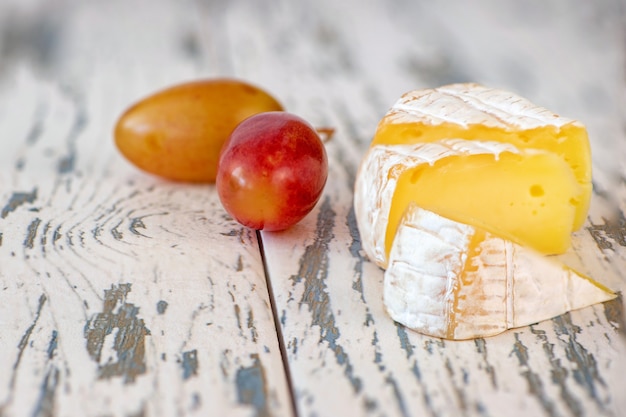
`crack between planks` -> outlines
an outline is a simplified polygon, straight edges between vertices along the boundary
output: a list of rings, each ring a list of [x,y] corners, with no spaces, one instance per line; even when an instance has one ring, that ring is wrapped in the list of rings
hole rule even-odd
[[[289,363],[287,349],[283,332],[280,323],[280,318],[278,313],[278,309],[275,298],[266,258],[265,249],[260,231],[256,230],[256,234],[265,276],[270,304],[275,328],[277,336],[280,353],[290,398],[290,406],[292,410],[292,415],[295,417],[299,416],[296,400],[296,396]]]

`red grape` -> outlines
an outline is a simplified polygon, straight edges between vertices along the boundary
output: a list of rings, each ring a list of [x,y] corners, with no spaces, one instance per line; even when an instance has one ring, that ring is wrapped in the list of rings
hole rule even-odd
[[[257,114],[246,119],[235,128],[221,150],[216,181],[217,190],[221,201],[227,212],[240,223],[253,229],[270,231],[283,230],[298,222],[311,211],[319,199],[327,179],[328,165],[325,147],[315,129],[300,117],[281,111],[274,111]]]

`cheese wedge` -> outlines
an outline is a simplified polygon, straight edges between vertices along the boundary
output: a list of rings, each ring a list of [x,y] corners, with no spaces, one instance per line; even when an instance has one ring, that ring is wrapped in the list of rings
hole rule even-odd
[[[577,211],[571,226],[572,231],[581,227],[585,221],[592,192],[591,177],[591,156],[589,142],[585,126],[578,121],[560,116],[510,92],[486,87],[472,83],[461,83],[438,88],[412,91],[402,96],[393,106],[379,123],[372,145],[387,145],[432,142],[450,138],[508,143],[519,149],[534,149],[548,151],[558,156],[569,165],[582,190],[581,194],[574,203]]]
[[[355,184],[354,206],[363,248],[369,258],[383,268],[387,267],[388,256],[401,217],[410,203],[414,202],[419,206],[460,222],[475,225],[514,242],[535,248],[543,253],[561,253],[569,247],[571,238],[571,226],[577,211],[576,202],[580,200],[583,192],[567,163],[552,152],[529,149],[521,149],[507,143],[456,139],[449,139],[436,142],[418,143],[406,145],[376,145],[371,147],[361,164]]]
[[[569,311],[612,299],[617,295],[597,282],[562,265],[551,258],[496,236],[482,229],[448,219],[410,203],[405,212],[392,245],[388,267],[384,275],[384,301],[387,312],[396,321],[423,334],[449,339],[464,339],[491,336],[509,329],[531,324],[554,317]]]

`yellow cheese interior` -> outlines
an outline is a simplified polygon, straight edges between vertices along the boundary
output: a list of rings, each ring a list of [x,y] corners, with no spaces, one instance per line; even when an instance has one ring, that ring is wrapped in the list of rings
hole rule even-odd
[[[479,125],[470,125],[466,127],[451,123],[445,123],[438,125],[428,125],[421,123],[390,123],[384,118],[381,122],[372,144],[407,144],[433,142],[438,140],[452,138],[459,139],[493,141],[512,144],[519,149],[537,149],[552,152],[564,161],[571,169],[582,191],[581,195],[576,200],[575,215],[569,232],[579,229],[584,224],[588,210],[592,191],[591,178],[591,160],[590,147],[586,130],[582,125],[574,123],[567,124],[559,129],[553,126],[549,126],[530,130],[507,130]]]
[[[423,164],[405,171],[399,176],[391,206],[386,236],[386,254],[390,250],[398,225],[407,206],[412,200],[420,207],[459,222],[483,228],[499,236],[520,244],[532,247],[545,254],[563,253],[569,247],[572,228],[583,193],[569,165],[557,155],[549,152],[528,152],[517,154],[503,151],[498,157],[490,154],[455,156],[440,159],[432,165]]]

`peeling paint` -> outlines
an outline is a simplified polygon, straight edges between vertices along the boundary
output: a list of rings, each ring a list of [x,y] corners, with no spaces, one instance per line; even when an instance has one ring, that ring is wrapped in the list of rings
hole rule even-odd
[[[44,226],[41,235],[41,239],[40,241],[44,251],[45,251],[45,247],[47,243],[47,234],[51,226],[50,227],[50,222],[47,222]]]
[[[626,218],[623,213],[620,212],[616,219],[609,219],[603,218],[603,224],[593,224],[587,228],[599,249],[607,249],[614,250],[613,242],[622,247],[626,247]]]
[[[571,412],[573,416],[581,417],[583,412],[580,403],[570,391],[567,385],[568,370],[561,364],[561,360],[556,357],[554,351],[554,344],[548,342],[548,338],[545,331],[536,329],[531,325],[531,331],[541,342],[543,350],[547,357],[551,366],[551,376],[552,382],[558,386],[561,398],[563,399],[567,407]]]
[[[183,352],[182,359],[183,376],[183,380],[186,380],[192,377],[197,375],[198,369],[198,362],[197,351],[195,348],[194,350]]]
[[[479,400],[478,400],[475,405],[475,410],[478,415],[486,417],[489,417],[490,415],[484,404]]]
[[[410,343],[407,332],[405,327],[398,323],[394,323],[396,327],[396,331],[399,339],[401,348],[406,352],[406,358],[409,359],[413,355],[414,351],[414,346]]]
[[[59,383],[59,371],[56,367],[52,367],[46,374],[42,383],[40,390],[40,395],[32,415],[34,417],[52,417],[56,415],[54,408],[56,391]]]
[[[415,352],[414,348],[416,347],[409,341],[409,336],[405,327],[398,323],[394,323],[396,327],[396,331],[400,345],[401,349],[405,351],[407,360],[414,356],[413,363],[410,369],[412,373],[415,377],[418,382],[422,383],[422,376],[417,359],[417,357],[414,357]],[[424,401],[426,405],[429,410],[433,411],[430,404],[430,400],[428,392],[426,390],[426,386],[423,386]]]
[[[237,237],[241,235],[241,230],[239,229],[233,229],[228,232],[221,232],[220,235],[228,237]],[[228,220],[232,220],[229,216]]]
[[[307,306],[311,314],[311,325],[320,327],[320,341],[326,341],[329,349],[333,351],[338,364],[344,367],[344,374],[349,381],[355,393],[361,392],[362,386],[362,380],[355,376],[353,367],[347,354],[343,348],[338,342],[340,335],[330,304],[330,298],[326,289],[325,279],[328,275],[328,244],[334,236],[333,231],[336,213],[332,210],[329,198],[327,196],[321,205],[317,220],[316,235],[313,244],[307,246],[301,259],[298,274],[289,278],[295,285],[304,281],[304,291],[300,301],[300,306]]]
[[[553,402],[548,397],[544,389],[542,381],[538,374],[532,371],[529,362],[528,348],[523,344],[519,337],[519,333],[515,333],[515,341],[512,352],[518,359],[521,370],[520,375],[526,379],[529,394],[535,397],[545,412],[547,416],[556,417],[559,415],[556,410]]]
[[[261,362],[257,353],[250,356],[254,363],[248,367],[242,367],[237,370],[236,377],[237,400],[240,404],[253,406],[255,410],[255,417],[270,417],[270,412],[268,406],[268,399],[267,384],[265,372]]]
[[[1,218],[7,218],[7,216],[18,208],[22,205],[27,203],[32,204],[36,200],[37,196],[37,188],[35,188],[30,192],[13,192],[7,203],[3,208],[0,215]]]
[[[371,342],[371,346],[373,346],[375,350],[374,353],[374,363],[378,365],[378,368],[381,372],[385,370],[385,366],[384,366],[382,358],[382,354],[379,347],[379,342],[378,333],[374,330],[373,337]]]
[[[48,350],[47,348],[48,359],[52,359],[54,356],[56,349],[58,345],[58,333],[57,329],[52,331],[51,339],[49,343]]]
[[[352,288],[360,294],[361,301],[366,304],[364,293],[362,278],[362,272],[364,259],[361,255],[362,247],[355,214],[354,207],[352,206],[348,214],[347,220],[347,224],[351,239],[349,250],[352,256],[356,261],[354,268],[355,278]]]
[[[30,338],[41,316],[42,311],[47,299],[44,293],[39,297],[38,304],[34,318],[30,326],[26,329],[17,346],[17,356],[12,368],[12,372],[8,384],[8,395],[6,395],[6,401],[0,405],[0,417],[4,417],[4,410],[6,410],[13,400],[17,380],[18,372],[24,352],[29,343]]]
[[[27,233],[23,244],[26,248],[30,249],[34,248],[34,243],[37,233],[38,228],[41,223],[41,219],[37,218],[35,218],[29,225],[27,229]]]
[[[33,322],[26,330],[21,339],[18,345],[18,355],[15,363],[13,367],[14,370],[17,370],[21,361],[22,356],[27,345],[31,335],[41,315],[42,310],[47,298],[43,293],[39,298],[38,305]],[[15,382],[14,378],[15,374],[14,372],[10,385],[13,386]]]
[[[240,254],[237,259],[237,264],[236,262],[235,270],[236,272],[240,272],[244,269],[242,257]]]
[[[247,327],[250,331],[250,333],[252,341],[256,343],[258,338],[258,333],[255,324],[254,315],[252,310],[251,309],[248,313],[247,320]]]
[[[606,405],[602,399],[598,397],[598,384],[601,386],[607,386],[601,376],[594,355],[586,350],[584,346],[579,343],[577,339],[577,334],[581,333],[582,329],[578,326],[572,323],[570,313],[566,313],[553,319],[552,320],[557,336],[568,336],[564,346],[567,359],[576,367],[572,371],[574,379],[580,386],[586,390],[589,395],[602,410],[606,410]],[[575,406],[578,402],[571,393],[571,401],[567,402],[568,406]],[[577,412],[577,409],[573,408],[571,412]],[[564,341],[563,337],[559,337],[559,340]],[[563,398],[567,401],[570,398]]]
[[[623,337],[626,337],[626,316],[624,308],[623,297],[622,293],[618,292],[617,297],[612,300],[603,303],[604,312],[606,317],[608,321],[615,331]]]
[[[396,380],[392,375],[388,375],[385,382],[391,386],[397,403],[399,407],[402,417],[411,417],[407,410],[405,401],[403,397],[400,389]]]
[[[136,235],[146,237],[150,237],[145,235],[138,231],[138,229],[142,229],[146,230],[147,228],[144,223],[142,218],[137,217],[139,218],[133,218],[129,227],[129,229],[132,233]]]
[[[289,343],[287,347],[290,348],[291,348],[292,355],[295,359],[297,357],[298,349],[298,340],[295,336]]]
[[[159,301],[158,301],[156,306],[157,312],[157,313],[161,315],[165,313],[168,306],[168,304],[166,301],[162,300],[161,300]]]
[[[234,311],[238,329],[239,329],[241,333],[242,330],[241,319],[241,309],[238,304],[234,304]],[[231,297],[233,300],[234,302],[234,295],[231,293],[230,292]]]
[[[199,410],[202,405],[202,398],[200,394],[201,393],[195,392],[191,394],[191,404],[189,408],[191,412],[192,411]]]
[[[122,240],[123,238],[123,233],[118,230],[119,226],[121,226],[122,222],[121,220],[119,223],[114,226],[111,230],[111,235],[117,240]]]
[[[436,346],[440,348],[438,349],[443,349],[445,346],[445,342],[443,339],[433,338],[428,338],[424,343],[424,347],[427,352],[432,355],[434,351],[432,346]]]
[[[492,386],[494,389],[498,389],[498,384],[497,382],[495,368],[489,363],[488,358],[487,346],[486,342],[484,338],[478,338],[474,340],[477,351],[481,356],[485,365],[485,372],[489,375]]]
[[[467,401],[464,390],[458,386],[454,379],[455,371],[453,367],[449,357],[446,357],[445,362],[445,368],[447,371],[449,377],[450,383],[458,403],[458,410],[465,412],[468,408]],[[461,370],[464,374],[465,373],[462,368]],[[463,380],[466,378],[463,376]]]
[[[84,332],[87,343],[86,347],[92,359],[98,363],[98,378],[107,379],[116,376],[122,377],[125,383],[133,383],[137,376],[146,372],[145,355],[145,336],[150,335],[150,331],[146,327],[143,320],[137,317],[139,309],[132,304],[126,302],[126,298],[131,289],[131,284],[121,284],[117,286],[113,285],[110,289],[105,291],[103,311],[95,315],[87,321]],[[113,344],[113,348],[117,356],[116,360],[109,358],[102,364],[101,354],[107,336],[112,334],[117,329]]]
[[[96,225],[92,230],[91,233],[94,239],[98,240],[100,236],[102,231],[102,227],[100,225]]]
[[[62,238],[62,235],[60,231],[61,230],[61,226],[58,226],[53,233],[53,243],[55,243]]]
[[[75,151],[72,149],[67,155],[59,160],[58,169],[58,173],[61,174],[66,174],[72,172],[74,168],[75,162]]]

